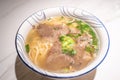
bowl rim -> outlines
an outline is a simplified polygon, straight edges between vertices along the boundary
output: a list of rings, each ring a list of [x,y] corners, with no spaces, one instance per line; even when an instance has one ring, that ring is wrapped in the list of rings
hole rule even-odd
[[[72,78],[81,76],[86,74],[90,72],[95,69],[103,62],[107,55],[110,47],[110,37],[108,31],[105,26],[100,20],[99,18],[98,18],[94,15],[94,17],[100,22],[102,26],[105,30],[107,35],[108,41],[107,49],[105,53],[105,55],[101,61],[93,68],[81,74],[76,75],[74,76],[75,75],[69,76],[65,77],[67,76],[60,76],[52,75],[44,74],[36,70],[28,65],[22,58],[19,53],[17,45],[17,35],[20,29],[27,19],[28,19],[33,15],[40,11],[42,11],[48,9],[52,9],[50,8],[45,8],[40,10],[39,10],[33,13],[24,20],[19,27],[16,33],[15,38],[15,45],[16,51],[19,57],[24,64],[29,68],[39,74],[45,76],[53,78],[62,78],[60,79],[65,78]],[[84,10],[86,12],[90,14],[91,15],[92,15],[94,14],[91,14],[91,13]],[[63,6],[63,7],[68,8],[74,8],[72,7],[67,7]],[[51,7],[54,8],[61,8],[59,7]],[[76,8],[73,9],[77,9],[81,10],[82,9]]]

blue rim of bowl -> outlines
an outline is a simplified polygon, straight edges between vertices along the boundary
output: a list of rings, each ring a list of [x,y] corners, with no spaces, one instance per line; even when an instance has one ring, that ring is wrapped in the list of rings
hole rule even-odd
[[[45,8],[45,9],[42,9],[34,13],[32,15],[29,16],[21,24],[18,29],[15,36],[15,48],[16,48],[16,51],[19,57],[25,65],[32,70],[41,75],[46,76],[51,78],[61,78],[62,79],[62,78],[74,78],[74,77],[78,77],[84,75],[92,71],[92,70],[96,69],[104,60],[106,58],[107,55],[110,47],[110,37],[108,32],[104,24],[100,21],[100,19],[97,18],[96,16],[94,16],[101,24],[105,30],[107,34],[107,37],[108,37],[108,48],[107,48],[105,56],[103,58],[95,67],[81,74],[79,74],[75,76],[68,76],[68,77],[58,77],[58,76],[51,76],[51,75],[44,74],[34,69],[35,69],[29,66],[22,58],[20,55],[18,50],[18,47],[17,47],[17,35],[19,31],[24,22],[26,21],[27,19],[30,18],[30,17],[40,11],[42,11],[47,9],[50,9],[50,8]],[[92,15],[94,15],[86,11],[88,13]],[[57,7],[53,7],[53,8],[57,8]],[[69,7],[66,7],[66,8],[69,8]],[[76,8],[79,9],[79,8]],[[59,8],[59,7],[58,8]],[[71,8],[71,7],[70,8]]]

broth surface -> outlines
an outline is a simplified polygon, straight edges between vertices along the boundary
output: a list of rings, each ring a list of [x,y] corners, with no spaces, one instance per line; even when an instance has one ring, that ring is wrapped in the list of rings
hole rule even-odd
[[[40,22],[39,26],[35,27],[30,30],[26,39],[26,46],[25,44],[26,51],[30,60],[37,66],[41,68],[52,72],[65,73],[72,72],[83,69],[85,67],[90,64],[91,61],[96,57],[98,49],[99,49],[99,43],[96,32],[92,29],[92,27],[83,21],[78,19],[73,18],[64,16],[55,16],[57,17],[52,17],[43,21]]]

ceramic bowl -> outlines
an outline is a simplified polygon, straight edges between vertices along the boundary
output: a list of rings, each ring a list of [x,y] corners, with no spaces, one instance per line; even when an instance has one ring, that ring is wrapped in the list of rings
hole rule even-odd
[[[16,34],[15,41],[16,50],[20,58],[24,63],[27,66],[32,70],[39,74],[44,75],[48,77],[58,79],[73,78],[84,75],[96,68],[102,63],[105,58],[107,54],[109,49],[110,43],[109,35],[107,30],[103,23],[95,16],[92,14],[84,10],[78,9],[79,8],[62,7],[57,7],[53,8],[48,8],[41,10],[37,12],[36,12],[23,21],[23,22],[20,26]],[[90,62],[92,63],[88,65],[88,66],[81,70],[75,72],[67,73],[61,74],[63,73],[57,73],[49,72],[46,70],[42,70],[44,69],[39,68],[32,63],[29,59],[26,53],[25,49],[24,45],[25,47],[25,40],[28,33],[33,26],[37,26],[41,20],[44,20],[50,17],[54,17],[52,16],[67,16],[76,18],[80,19],[84,21],[90,25],[92,26],[97,33],[99,38],[100,44],[100,48],[98,52],[97,56],[94,61]]]

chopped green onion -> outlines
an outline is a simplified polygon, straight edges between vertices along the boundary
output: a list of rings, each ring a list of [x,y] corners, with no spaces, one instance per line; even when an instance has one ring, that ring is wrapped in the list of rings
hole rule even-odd
[[[62,50],[64,54],[67,54],[72,56],[76,54],[77,52],[75,50],[71,49],[64,49]]]
[[[92,37],[93,41],[92,43],[93,45],[97,45],[98,43],[98,41],[95,33],[92,29],[87,23],[83,22],[80,20],[76,20],[76,22],[78,25],[76,28],[80,30],[82,35],[84,32],[88,32]]]
[[[66,73],[69,72],[69,68],[65,68],[62,70]]]
[[[81,24],[83,22],[80,20],[75,20],[77,24]]]
[[[71,55],[75,55],[77,53],[75,52],[77,51],[73,50],[73,46],[75,43],[75,41],[69,36],[65,35],[61,35],[59,39],[61,43],[62,47],[62,52],[65,54]]]
[[[26,44],[25,47],[27,53],[29,53],[30,49],[29,44]]]
[[[63,15],[62,17],[61,15],[61,19],[64,19]]]
[[[52,19],[50,18],[47,19],[48,21]]]
[[[57,27],[52,28],[55,30],[59,30],[59,28]]]
[[[84,33],[83,28],[81,25],[78,25],[76,28],[81,31],[81,35],[82,34]]]
[[[72,24],[74,22],[69,22],[65,24],[68,25],[68,26]]]
[[[66,35],[74,38],[77,38],[82,35],[79,33],[78,34],[74,33],[70,33]]]
[[[86,46],[85,50],[90,53],[93,53],[95,50],[94,46]]]
[[[59,39],[61,42],[65,40],[64,39],[65,35],[61,35],[59,38]]]
[[[75,55],[77,52],[76,51],[72,49],[70,53],[72,54],[70,55]]]
[[[71,20],[70,21],[65,24],[68,25],[68,26],[75,22],[76,20],[73,19]]]

